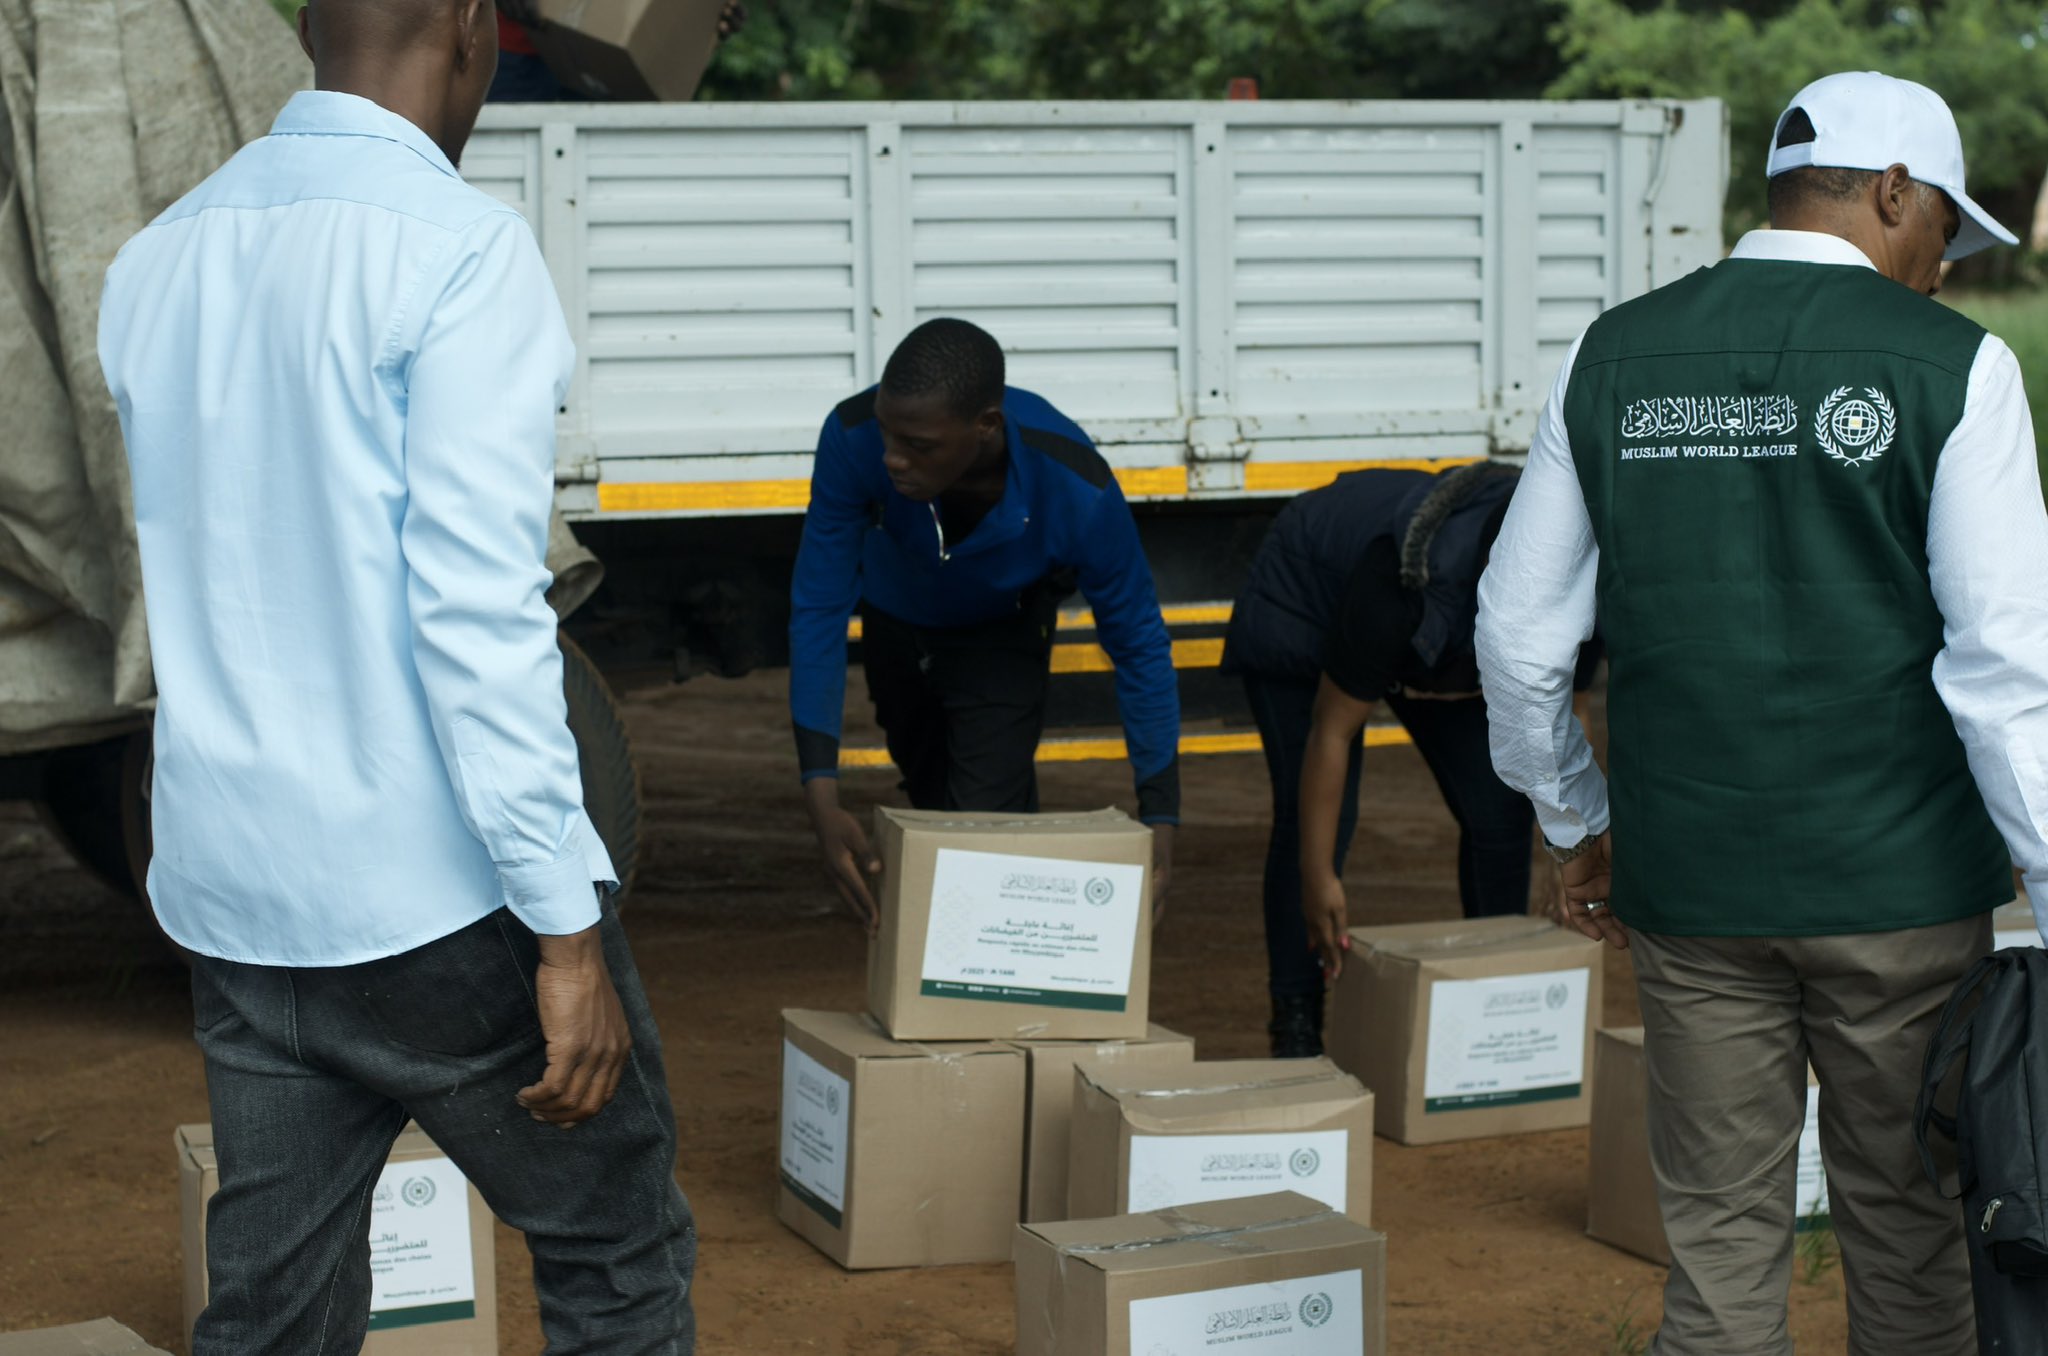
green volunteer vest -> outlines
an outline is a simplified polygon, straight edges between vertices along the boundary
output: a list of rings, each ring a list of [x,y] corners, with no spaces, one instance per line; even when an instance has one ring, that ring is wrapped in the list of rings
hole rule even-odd
[[[1987,911],[2012,896],[2007,853],[1975,787],[1959,737],[1931,679],[1943,625],[1931,594],[1924,540],[1937,457],[1960,417],[1982,330],[1964,317],[1864,267],[1731,259],[1606,313],[1588,331],[1568,385],[1564,416],[1599,551],[1598,606],[1611,664],[1609,711],[1615,912],[1631,927],[1677,935],[1824,935],[1926,926]]]

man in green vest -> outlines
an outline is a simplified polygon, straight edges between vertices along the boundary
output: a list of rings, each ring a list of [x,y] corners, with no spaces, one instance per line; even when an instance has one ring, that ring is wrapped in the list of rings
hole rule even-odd
[[[1600,316],[1565,360],[1481,587],[1477,647],[1497,772],[1530,797],[1566,880],[1574,925],[1633,954],[1645,1031],[1650,1149],[1673,1259],[1655,1351],[1662,1356],[1777,1356],[1792,1350],[1786,1322],[1808,1065],[1817,1072],[1827,1197],[1843,1260],[1852,1354],[1962,1356],[1976,1350],[1960,1213],[1923,1178],[1910,1127],[1924,1049],[1942,1002],[1990,940],[1989,911],[2011,896],[2010,862],[2048,902],[2048,531],[2021,373],[2006,345],[1934,300],[1942,262],[2014,238],[1965,195],[1962,144],[1950,111],[1931,90],[1870,72],[1823,78],[1798,93],[1776,126],[1769,162],[1772,229],[1745,235],[1728,260]],[[1610,660],[1608,779],[1569,712],[1572,667],[1597,609]]]

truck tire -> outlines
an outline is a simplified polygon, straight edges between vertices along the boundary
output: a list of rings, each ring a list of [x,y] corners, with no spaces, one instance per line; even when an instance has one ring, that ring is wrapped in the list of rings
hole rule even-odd
[[[44,762],[36,807],[40,821],[88,873],[125,897],[142,898],[148,862],[147,772],[151,739],[147,728],[116,738],[52,752]]]
[[[119,893],[140,901],[145,896],[150,847],[151,732],[146,728],[126,736],[56,752],[46,760],[37,806],[39,818],[85,870]],[[558,633],[564,660],[564,689],[569,725],[578,747],[586,808],[619,876],[621,897],[633,882],[639,851],[641,783],[622,718],[610,688],[589,657],[564,634]]]
[[[641,781],[617,701],[595,663],[564,633],[558,633],[564,663],[564,686],[569,726],[578,748],[586,809],[596,830],[608,850],[620,883],[620,898],[630,889],[637,871],[640,841]]]

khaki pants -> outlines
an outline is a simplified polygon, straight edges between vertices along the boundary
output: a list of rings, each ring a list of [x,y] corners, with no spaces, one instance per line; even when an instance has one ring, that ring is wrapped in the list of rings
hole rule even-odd
[[[1924,1177],[1910,1125],[1925,1051],[1942,1006],[1969,965],[1989,951],[1991,923],[1987,916],[1906,931],[1800,938],[1716,938],[1631,934],[1645,1034],[1650,1152],[1673,1259],[1654,1356],[1782,1356],[1793,1351],[1786,1317],[1794,1251],[1796,1151],[1804,1121],[1808,1062],[1819,1076],[1822,1156],[1847,1295],[1850,1356],[1972,1356],[1976,1335],[1959,1206],[1943,1199]]]

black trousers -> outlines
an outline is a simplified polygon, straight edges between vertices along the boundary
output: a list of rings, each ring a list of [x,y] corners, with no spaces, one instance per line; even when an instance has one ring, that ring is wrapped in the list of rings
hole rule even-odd
[[[1534,811],[1527,799],[1501,782],[1492,768],[1483,700],[1436,701],[1396,698],[1388,703],[1414,740],[1460,829],[1458,875],[1461,906],[1466,917],[1523,914],[1527,909]],[[1247,674],[1244,683],[1272,780],[1273,818],[1264,875],[1264,907],[1271,993],[1276,997],[1320,995],[1323,985],[1319,960],[1312,952],[1303,915],[1299,817],[1301,776],[1312,719],[1317,683]],[[1357,820],[1362,743],[1352,747],[1339,818],[1333,866],[1340,877]]]
[[[1057,599],[1033,594],[1014,617],[960,628],[919,628],[863,603],[862,656],[869,692],[892,759],[901,774],[901,786],[917,809],[1033,813],[1039,808],[1034,756],[1044,727]]]

